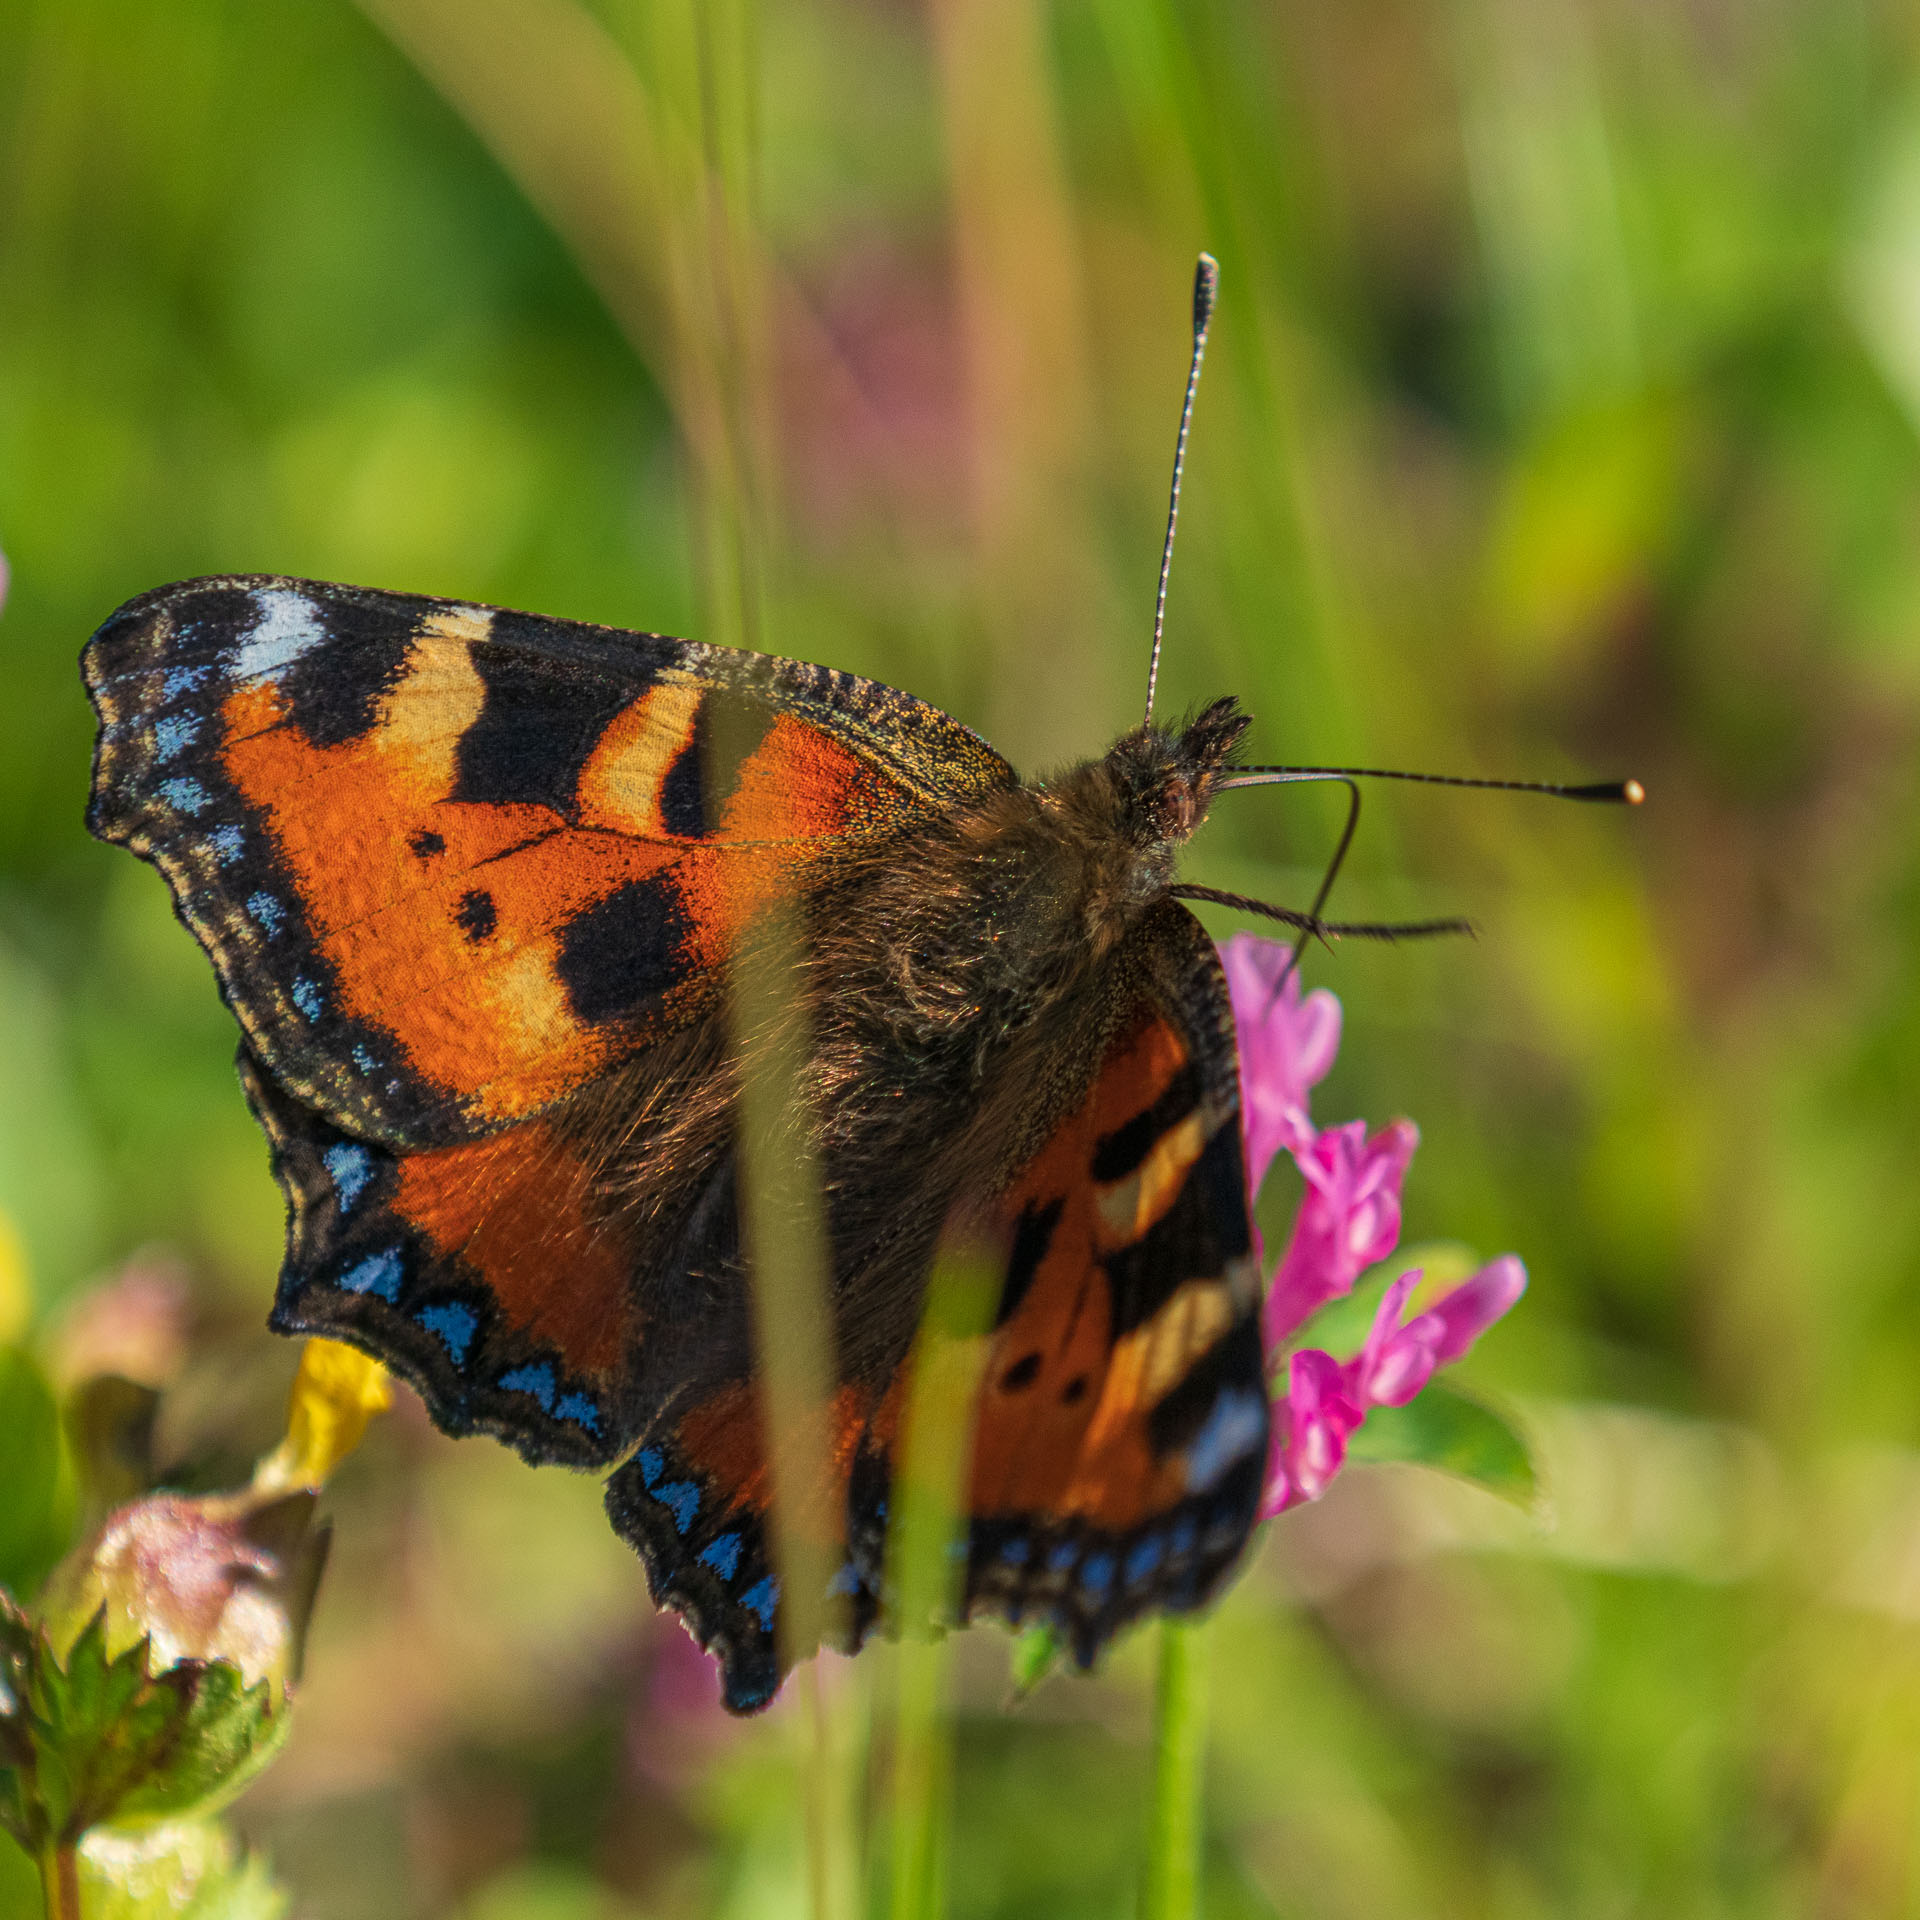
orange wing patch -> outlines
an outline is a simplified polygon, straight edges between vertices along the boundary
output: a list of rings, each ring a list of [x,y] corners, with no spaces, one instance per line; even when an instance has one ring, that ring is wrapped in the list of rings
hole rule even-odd
[[[796,884],[798,869],[827,853],[829,841],[891,817],[900,793],[872,764],[794,715],[778,714],[740,768],[711,831],[677,834],[662,810],[669,775],[692,752],[708,690],[690,678],[665,677],[618,711],[582,768],[568,817],[544,803],[461,799],[460,742],[481,717],[487,691],[474,654],[487,644],[487,615],[466,609],[423,619],[371,728],[338,744],[316,744],[291,718],[287,693],[270,677],[237,684],[222,707],[224,771],[242,797],[263,816],[337,989],[340,1012],[391,1036],[414,1071],[486,1125],[515,1121],[547,1108],[638,1043],[661,1037],[711,1002],[711,970],[757,911]],[[271,1057],[272,1030],[256,1036]]]
[[[740,768],[719,838],[747,844],[779,845],[836,838],[858,830],[863,820],[891,822],[902,791],[880,776],[876,768],[824,732],[790,713],[775,717],[761,742]]]
[[[692,1408],[678,1423],[674,1435],[678,1457],[716,1491],[726,1509],[763,1515],[771,1505],[774,1488],[757,1381],[730,1384]],[[822,1544],[843,1546],[847,1536],[847,1492],[856,1453],[868,1430],[873,1395],[857,1383],[842,1382],[826,1406],[823,1438],[828,1475],[820,1486],[804,1490],[805,1509],[794,1518],[807,1524]]]
[[[480,1280],[509,1328],[549,1345],[575,1373],[612,1376],[624,1368],[641,1330],[641,1317],[631,1300],[631,1269],[617,1234],[592,1209],[592,1174],[578,1152],[543,1123],[533,1122],[475,1142],[405,1156],[400,1160],[391,1210],[424,1236],[435,1255],[460,1261]]]

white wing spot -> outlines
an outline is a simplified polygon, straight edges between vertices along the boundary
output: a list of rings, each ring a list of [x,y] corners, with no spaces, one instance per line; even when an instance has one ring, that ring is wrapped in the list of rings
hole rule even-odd
[[[1203,1493],[1211,1490],[1232,1466],[1259,1447],[1267,1437],[1269,1412],[1254,1391],[1228,1388],[1218,1395],[1212,1409],[1190,1446],[1187,1461],[1187,1482],[1191,1492]]]
[[[326,637],[310,600],[297,590],[286,587],[260,589],[252,597],[258,616],[254,626],[235,651],[235,674],[243,680],[275,679]]]

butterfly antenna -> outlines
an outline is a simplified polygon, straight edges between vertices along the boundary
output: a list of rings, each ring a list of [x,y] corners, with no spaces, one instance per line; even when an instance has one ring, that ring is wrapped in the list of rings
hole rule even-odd
[[[1172,897],[1204,902],[1266,918],[1320,939],[1354,937],[1389,942],[1414,938],[1461,935],[1473,936],[1476,931],[1473,922],[1460,916],[1413,922],[1332,922],[1248,896],[1194,884],[1176,883],[1166,890]]]
[[[1577,801],[1639,805],[1647,798],[1643,785],[1635,779],[1576,785],[1434,774],[1371,768],[1285,766],[1229,766],[1213,786],[1213,792],[1266,785],[1335,780],[1349,785],[1356,780],[1373,778],[1465,788],[1533,793]]]
[[[1339,783],[1346,787],[1349,805],[1343,830],[1308,911],[1308,918],[1317,923],[1355,837],[1361,810],[1361,791],[1355,780],[1347,779]],[[1273,987],[1272,1000],[1277,1001],[1287,980],[1298,967],[1304,950],[1304,939],[1294,942],[1286,965]],[[1323,932],[1320,936],[1323,945],[1328,945],[1327,936]]]
[[[1218,293],[1218,263],[1203,251],[1197,261],[1193,290],[1193,350],[1178,431],[1171,484],[1169,508],[1156,599],[1144,721],[1151,724],[1162,644],[1165,612],[1186,447],[1208,331]]]
[[[1233,766],[1215,783],[1214,792],[1255,786],[1335,781],[1348,789],[1349,807],[1340,839],[1307,913],[1299,914],[1247,898],[1199,888],[1175,887],[1175,894],[1255,913],[1294,927],[1326,944],[1330,936],[1345,935],[1389,940],[1473,932],[1472,923],[1458,918],[1415,923],[1340,924],[1324,921],[1319,917],[1355,837],[1361,806],[1359,779],[1378,778],[1457,787],[1533,793],[1579,801],[1639,805],[1645,800],[1645,788],[1636,779],[1579,785],[1429,774],[1380,769],[1284,766]],[[1299,963],[1304,942],[1296,942],[1274,991],[1276,996]]]

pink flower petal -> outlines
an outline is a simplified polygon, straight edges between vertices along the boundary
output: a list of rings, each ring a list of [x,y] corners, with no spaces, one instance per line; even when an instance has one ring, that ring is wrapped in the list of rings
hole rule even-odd
[[[1349,1364],[1346,1392],[1362,1407],[1405,1405],[1424,1387],[1437,1366],[1463,1358],[1484,1331],[1500,1319],[1525,1291],[1525,1270],[1517,1258],[1508,1254],[1491,1263],[1403,1326],[1398,1319],[1420,1276],[1416,1269],[1398,1278],[1386,1292],[1363,1351]]]
[[[1411,1122],[1400,1119],[1369,1138],[1361,1121],[1320,1133],[1307,1150],[1295,1155],[1308,1186],[1286,1250],[1271,1282],[1265,1308],[1265,1338],[1269,1352],[1279,1352],[1306,1321],[1326,1303],[1347,1293],[1360,1273],[1391,1253],[1398,1240],[1401,1222],[1400,1190],[1419,1135]]]
[[[1436,1364],[1434,1331],[1425,1324],[1432,1316],[1422,1315],[1404,1327],[1400,1323],[1403,1307],[1422,1277],[1420,1269],[1412,1269],[1399,1277],[1386,1289],[1364,1347],[1348,1367],[1349,1393],[1363,1407],[1406,1404],[1427,1382]]]
[[[1308,1111],[1308,1093],[1330,1070],[1339,1046],[1342,1016],[1338,1000],[1323,988],[1303,996],[1297,970],[1288,972],[1291,950],[1286,944],[1243,933],[1234,936],[1220,949],[1236,1026],[1241,1073],[1243,1121],[1250,1192],[1256,1194],[1273,1159],[1282,1148],[1299,1153],[1311,1145],[1316,1135]]]
[[[1364,1417],[1364,1409],[1353,1402],[1347,1391],[1346,1371],[1330,1354],[1311,1348],[1291,1356],[1288,1395],[1275,1409],[1262,1518],[1296,1504],[1318,1499],[1343,1464],[1349,1439]]]
[[[1364,1406],[1406,1404],[1423,1388],[1437,1366],[1463,1358],[1482,1333],[1505,1314],[1526,1288],[1525,1270],[1517,1258],[1508,1254],[1490,1264],[1402,1326],[1397,1319],[1419,1276],[1417,1270],[1401,1277],[1388,1289],[1365,1347],[1351,1364],[1348,1393]]]
[[[1516,1304],[1526,1289],[1527,1277],[1523,1263],[1510,1253],[1497,1258],[1436,1303],[1423,1318],[1432,1318],[1442,1323],[1435,1350],[1438,1363],[1450,1363],[1464,1356],[1481,1336]]]

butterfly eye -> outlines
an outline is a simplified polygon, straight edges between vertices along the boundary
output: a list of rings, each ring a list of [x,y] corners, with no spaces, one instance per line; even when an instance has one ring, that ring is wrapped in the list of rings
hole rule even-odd
[[[1176,773],[1169,777],[1163,789],[1161,807],[1165,833],[1169,838],[1183,838],[1191,833],[1197,821],[1198,809],[1196,794],[1191,784]]]

